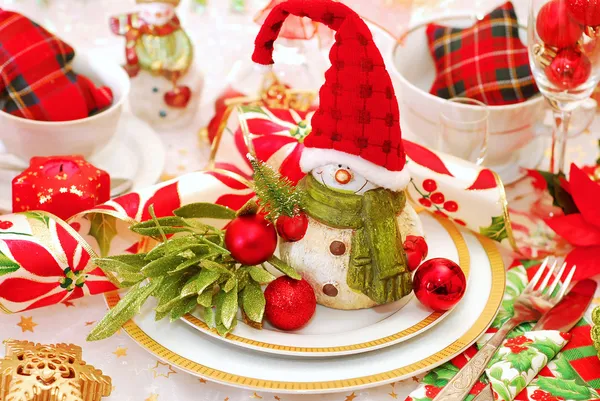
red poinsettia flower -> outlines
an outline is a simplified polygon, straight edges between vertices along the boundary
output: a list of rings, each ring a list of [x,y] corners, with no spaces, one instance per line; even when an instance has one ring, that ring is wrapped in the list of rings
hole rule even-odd
[[[56,225],[57,242],[60,246],[53,255],[46,248],[35,242],[26,240],[8,239],[4,241],[10,252],[12,259],[20,265],[20,273],[15,275],[0,282],[0,297],[10,302],[23,304],[22,310],[33,309],[75,299],[81,297],[85,294],[95,294],[116,289],[116,287],[105,278],[103,273],[97,268],[89,272],[83,273],[90,262],[90,255],[80,243],[62,226]]]
[[[600,274],[600,227],[600,209],[597,203],[600,198],[600,183],[592,180],[587,173],[572,164],[568,185],[568,189],[579,212],[562,216],[558,216],[546,219],[546,223],[559,235],[571,244],[574,248],[567,256],[566,261],[569,266],[576,265],[577,269],[573,279],[580,280]]]

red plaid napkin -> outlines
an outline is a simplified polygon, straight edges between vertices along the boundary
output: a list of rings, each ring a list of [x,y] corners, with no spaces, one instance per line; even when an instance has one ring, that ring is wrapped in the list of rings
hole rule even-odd
[[[72,71],[70,64],[75,55],[73,48],[34,22],[20,14],[0,9],[0,100],[4,101],[3,110],[9,113],[23,118],[46,121],[63,121],[84,118],[110,105],[113,98],[111,90],[105,87],[98,88],[87,78]]]
[[[442,98],[463,97],[473,98],[489,105],[503,105],[523,102],[539,93],[529,66],[527,49],[520,40],[518,20],[512,3],[508,2],[487,15],[473,26],[465,29],[448,27],[430,23],[427,28],[427,35],[431,53],[435,62],[437,75],[430,92]]]

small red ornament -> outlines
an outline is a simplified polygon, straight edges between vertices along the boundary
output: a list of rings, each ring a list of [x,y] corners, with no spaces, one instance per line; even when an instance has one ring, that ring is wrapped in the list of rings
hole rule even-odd
[[[295,242],[301,240],[305,236],[308,226],[308,218],[306,214],[301,212],[291,217],[283,215],[278,218],[276,222],[276,226],[278,234],[286,241],[291,242]]]
[[[264,294],[266,302],[265,311],[265,318],[276,328],[287,331],[292,330],[296,330],[304,326],[312,317],[316,309],[316,298],[313,290],[309,283],[305,280],[295,280],[286,276],[282,276],[270,283],[265,290]]]
[[[583,29],[580,24],[575,21],[569,14],[567,8],[566,0],[554,0],[545,4],[539,12],[536,25],[538,34],[543,42],[549,46],[560,48],[568,47],[576,44],[583,34]]]
[[[262,216],[253,214],[254,215],[245,215],[237,217],[230,222],[226,230],[225,237],[225,242],[226,248],[230,251],[233,258],[242,264],[247,265],[257,265],[265,262],[274,254],[277,244],[277,234],[274,226]]]
[[[12,188],[13,212],[33,211],[38,210],[50,212],[62,219],[65,220],[80,212],[89,209],[110,199],[110,178],[108,173],[97,168],[90,164],[81,156],[55,156],[51,157],[35,157],[31,159],[29,168],[13,179]]]
[[[574,20],[583,25],[594,27],[600,25],[600,0],[566,0],[567,6],[571,16]]]
[[[444,258],[434,258],[423,263],[416,272],[413,281],[413,288],[416,296],[422,304],[436,311],[447,311],[456,305],[464,295],[466,288],[466,279],[462,270],[456,263]]]
[[[414,271],[426,257],[428,253],[428,246],[424,238],[420,236],[410,235],[406,237],[404,244],[404,249],[407,255],[407,259],[408,267],[410,271]]]
[[[591,63],[586,55],[574,49],[568,48],[560,51],[548,66],[545,71],[549,81],[560,89],[564,90],[573,89],[585,83],[591,75]]]

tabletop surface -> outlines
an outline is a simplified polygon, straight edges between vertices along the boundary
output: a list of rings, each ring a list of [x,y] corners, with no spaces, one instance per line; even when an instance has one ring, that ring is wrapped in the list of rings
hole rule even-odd
[[[107,312],[103,296],[95,296],[20,314],[0,315],[0,340],[11,338],[47,343],[64,342],[83,346],[84,359],[112,377],[114,389],[107,401],[232,401],[253,399],[260,400],[293,401],[330,400],[340,401],[403,400],[419,384],[419,377],[368,390],[335,394],[306,396],[274,394],[242,390],[206,381],[180,371],[158,360],[135,343],[122,331],[106,341],[86,343],[85,338],[94,325]],[[198,61],[206,76],[201,111],[192,125],[186,129],[158,132],[167,150],[167,164],[162,178],[166,179],[203,168],[207,160],[208,147],[197,133],[210,119],[214,100],[222,88],[229,66],[240,57],[250,57],[252,42],[258,28],[251,20],[252,12],[241,14],[231,14],[227,0],[208,0],[209,8],[201,14],[191,12],[190,0],[184,0],[179,8],[178,13],[194,42]],[[108,17],[117,13],[132,11],[135,0],[47,0],[45,6],[42,0],[0,0],[0,6],[22,12],[55,32],[79,49],[94,49],[122,61],[122,38],[112,37],[107,28]],[[412,25],[435,14],[455,13],[465,10],[482,12],[491,5],[489,0],[414,0],[411,19]],[[592,163],[597,157],[600,122],[597,117],[591,127],[582,134],[571,140],[568,158],[581,164]],[[523,199],[531,188],[526,182],[520,182],[507,188],[508,199]],[[515,1],[519,16],[524,16],[525,1]],[[266,1],[254,1],[249,4],[250,10],[260,8]],[[594,301],[600,305],[600,298]]]

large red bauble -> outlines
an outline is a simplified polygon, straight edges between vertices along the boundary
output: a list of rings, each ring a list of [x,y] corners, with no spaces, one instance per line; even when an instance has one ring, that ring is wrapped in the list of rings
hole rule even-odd
[[[555,85],[560,89],[564,90],[573,89],[585,83],[591,75],[591,63],[587,56],[577,50],[569,48],[560,50],[549,66],[544,70],[549,81]]]
[[[229,224],[226,230],[225,237],[225,246],[230,251],[233,258],[240,263],[246,265],[257,265],[265,262],[274,254],[277,244],[277,234],[274,226],[260,215],[245,215],[234,218]]]
[[[282,237],[285,241],[294,242],[301,240],[305,236],[308,226],[308,218],[306,214],[301,212],[291,217],[283,215],[279,217],[276,222],[276,226],[278,234]]]
[[[282,276],[270,283],[265,290],[264,294],[266,302],[265,311],[265,318],[275,327],[282,330],[296,330],[304,326],[313,317],[316,307],[316,298],[313,289],[306,280],[295,280],[286,276]]]
[[[540,9],[536,24],[538,34],[541,39],[546,45],[559,48],[564,48],[574,45],[581,37],[583,33],[583,29],[581,25],[572,18],[569,14],[567,8],[566,0],[554,0],[547,3]]]
[[[566,0],[567,6],[568,9],[572,18],[580,24],[595,27],[600,25],[600,0]]]
[[[422,304],[436,311],[447,311],[456,305],[464,295],[466,288],[466,278],[461,268],[455,263],[450,260],[443,258],[435,258],[424,262],[419,268],[415,274],[413,281],[413,288],[416,296]]]

